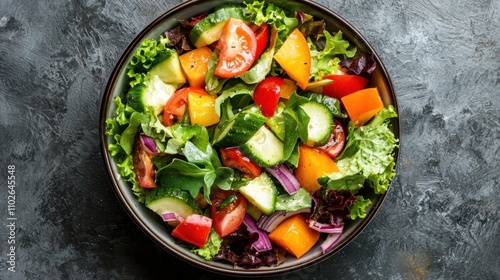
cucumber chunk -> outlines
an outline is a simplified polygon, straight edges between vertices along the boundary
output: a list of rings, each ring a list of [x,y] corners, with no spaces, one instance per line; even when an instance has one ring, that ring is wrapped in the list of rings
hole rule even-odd
[[[277,190],[272,180],[266,173],[262,173],[260,176],[248,181],[247,183],[239,188],[238,191],[259,210],[266,215],[272,214],[275,210],[276,204]]]
[[[166,103],[176,91],[176,88],[172,85],[164,83],[158,76],[153,76],[143,83],[138,84],[129,90],[127,94],[127,104],[135,110],[139,112],[145,112],[146,106],[150,106],[154,107],[156,114],[160,114],[162,112],[163,108]]]
[[[333,125],[333,115],[329,108],[323,104],[313,101],[311,101],[304,104],[300,105],[300,108],[308,115],[310,119],[307,126],[308,137],[306,145],[314,147],[318,147],[324,145],[328,140],[331,134]]]
[[[284,147],[283,142],[276,137],[266,126],[262,126],[247,142],[240,146],[240,151],[246,156],[257,164],[263,167],[272,167],[274,166],[283,160],[284,153],[283,152]]]
[[[221,8],[210,14],[194,25],[193,29],[189,32],[189,38],[194,45],[198,48],[211,44],[219,39],[221,35],[223,27],[226,22],[229,18],[234,18],[246,21],[244,14],[244,8],[241,6],[225,6]]]
[[[234,116],[233,119],[229,120],[227,124],[224,125],[218,134],[214,136],[214,145],[221,147],[227,147],[238,146],[246,142],[262,127],[266,120],[266,117],[262,115],[257,107],[251,107],[243,111]]]
[[[147,195],[145,205],[150,209],[159,215],[170,212],[178,215],[184,218],[192,214],[199,212],[194,200],[188,192],[177,188],[171,188],[163,187],[160,185],[155,188],[153,193]]]
[[[149,77],[158,76],[164,83],[172,85],[177,89],[186,83],[186,79],[182,71],[181,64],[180,66],[179,56],[176,50],[171,49],[167,49],[162,51],[155,60],[155,63],[152,67],[148,74]]]

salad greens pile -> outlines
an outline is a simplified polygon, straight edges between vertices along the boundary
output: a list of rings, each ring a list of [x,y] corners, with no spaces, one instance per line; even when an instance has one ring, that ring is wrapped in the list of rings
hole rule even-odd
[[[385,193],[395,175],[394,153],[398,143],[392,130],[391,121],[397,114],[393,106],[382,108],[364,125],[355,124],[340,98],[328,95],[324,80],[333,75],[357,76],[367,81],[377,65],[371,55],[361,52],[343,37],[342,31],[332,32],[327,30],[324,21],[299,11],[292,12],[265,1],[255,1],[239,5],[223,6],[207,14],[180,21],[179,26],[165,31],[159,39],[145,39],[131,58],[127,68],[127,86],[125,92],[114,99],[116,111],[106,122],[106,133],[109,137],[108,152],[114,157],[120,177],[128,183],[139,201],[164,218],[179,242],[206,260],[222,261],[248,268],[279,265],[286,254],[301,255],[291,248],[283,248],[273,238],[272,233],[287,216],[302,215],[311,229],[332,242],[321,249],[326,253],[338,240],[345,224],[352,220],[365,218],[372,202],[367,195]],[[232,52],[224,50],[224,29],[233,19],[252,29],[258,49],[261,27],[269,28],[261,54],[254,55],[249,68],[230,76],[221,74],[220,65]],[[305,187],[295,171],[301,167],[302,146],[320,152],[331,139],[334,127],[339,127],[345,135],[340,153],[330,158],[339,170],[315,178],[321,189],[313,190]],[[276,54],[295,30],[299,30],[306,40],[310,64],[309,85],[320,85],[304,88],[296,87],[288,69],[274,59]],[[187,74],[179,65],[179,56],[202,48],[210,48],[210,54],[204,61],[207,66],[202,88],[191,85]],[[213,110],[218,119],[208,125],[193,122],[193,97],[213,97]],[[278,95],[270,116],[264,115],[271,98],[258,101],[257,95],[265,82],[268,89],[276,82],[280,85],[284,81],[292,81],[293,89],[288,96]],[[196,243],[200,236],[186,236],[180,231],[190,226],[187,221],[197,225],[208,224],[202,243]],[[327,130],[329,139],[311,140],[323,123],[315,120],[323,114],[329,118]],[[213,43],[200,46],[200,41],[211,39],[216,28],[223,29]],[[241,221],[230,230],[224,220],[228,217]],[[171,105],[181,92],[188,92],[172,110]],[[238,159],[227,156],[235,147],[240,154]],[[180,113],[170,124],[165,115]],[[254,164],[242,167],[243,161]],[[247,168],[256,168],[255,175]],[[275,158],[265,154],[276,154]]]

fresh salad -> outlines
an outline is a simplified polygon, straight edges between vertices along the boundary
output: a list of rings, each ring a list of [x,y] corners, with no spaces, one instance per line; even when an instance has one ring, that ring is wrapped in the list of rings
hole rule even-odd
[[[392,105],[385,107],[376,87],[367,87],[370,75],[377,66],[371,54],[361,52],[345,38],[340,30],[328,31],[323,21],[300,11],[290,11],[270,3],[255,1],[241,4],[222,5],[208,13],[180,21],[178,26],[164,32],[158,39],[144,39],[127,66],[128,85],[125,92],[115,99],[116,111],[106,122],[108,135],[113,138],[107,149],[115,159],[121,178],[129,182],[138,200],[165,222],[165,228],[179,243],[206,260],[226,262],[245,268],[280,265],[288,256],[299,258],[318,244],[325,254],[335,246],[349,220],[363,219],[371,206],[370,194],[384,194],[396,172],[394,154],[398,142],[391,128],[391,119],[398,116]]]

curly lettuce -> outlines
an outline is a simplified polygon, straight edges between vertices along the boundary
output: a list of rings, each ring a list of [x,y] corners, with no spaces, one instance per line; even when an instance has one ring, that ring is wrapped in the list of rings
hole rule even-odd
[[[169,39],[161,37],[159,41],[152,39],[147,39],[142,42],[138,49],[133,55],[130,62],[127,66],[127,75],[130,79],[129,83],[131,87],[133,87],[138,84],[142,83],[145,79],[147,73],[154,65],[156,58],[160,56],[162,53],[167,51],[167,46]]]

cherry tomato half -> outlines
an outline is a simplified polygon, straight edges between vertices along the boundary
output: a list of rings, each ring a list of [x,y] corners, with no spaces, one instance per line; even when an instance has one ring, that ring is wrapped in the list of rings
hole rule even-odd
[[[202,215],[196,214],[191,214],[178,225],[175,228],[172,232],[172,236],[173,236],[198,247],[204,247],[209,235],[211,229],[212,223],[211,219]]]
[[[241,194],[234,191],[225,191],[221,190],[214,195],[211,201],[212,203],[211,208],[210,206],[213,227],[220,237],[223,237],[232,233],[241,225],[246,214],[247,202],[246,198]]]
[[[233,147],[229,148],[220,148],[220,156],[222,163],[224,166],[237,169],[244,173],[246,178],[252,179],[258,177],[261,173],[261,167],[254,163],[247,157],[242,154],[238,147]]]
[[[333,159],[339,155],[343,149],[345,144],[345,133],[344,129],[342,125],[338,120],[334,119],[334,124],[331,135],[327,143],[324,145],[318,148],[319,149],[325,152]]]
[[[181,89],[180,89],[169,99],[164,107],[163,116],[163,124],[166,126],[170,126],[181,120],[185,113],[186,109],[186,105],[188,101],[188,93],[193,92],[205,95],[206,91],[204,89],[196,87],[186,87]]]
[[[325,79],[330,79],[334,81],[333,83],[328,85],[324,86],[322,92],[324,95],[332,97],[340,100],[343,97],[350,94],[365,88],[369,80],[361,76],[353,75],[328,75],[322,78]]]
[[[256,104],[260,107],[264,116],[269,117],[273,116],[279,101],[280,96],[284,81],[284,79],[279,77],[267,77],[262,81],[258,84],[254,92],[253,99]]]
[[[155,170],[151,159],[151,155],[146,151],[146,149],[140,140],[140,137],[137,137],[134,144],[133,159],[133,164],[136,177],[140,187],[145,188],[155,188],[156,186],[155,179],[155,175],[156,171]]]
[[[257,41],[254,33],[249,26],[239,19],[230,18],[224,25],[217,48],[221,50],[219,59],[219,63],[215,71],[215,75],[224,78],[231,78],[239,75],[248,70],[256,59]]]

